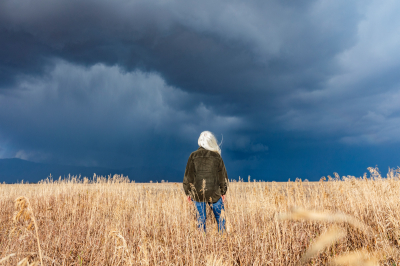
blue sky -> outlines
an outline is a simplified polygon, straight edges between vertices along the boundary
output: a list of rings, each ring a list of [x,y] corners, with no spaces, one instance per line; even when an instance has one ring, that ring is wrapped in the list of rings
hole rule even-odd
[[[0,2],[0,158],[19,158],[36,162],[116,168],[130,167],[167,166],[183,171],[189,154],[197,148],[197,139],[202,130],[213,131],[219,140],[223,137],[222,152],[230,178],[250,175],[255,179],[282,180],[299,178],[314,180],[337,172],[341,175],[362,175],[369,166],[377,166],[385,173],[387,168],[400,166],[397,153],[400,144],[400,1],[219,1],[103,0],[17,1],[5,0]]]

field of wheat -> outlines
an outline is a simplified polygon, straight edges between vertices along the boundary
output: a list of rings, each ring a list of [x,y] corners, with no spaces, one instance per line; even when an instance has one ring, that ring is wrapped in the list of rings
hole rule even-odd
[[[370,168],[370,173],[361,178],[333,176],[319,182],[304,182],[300,180],[285,183],[265,182],[230,182],[226,198],[226,208],[227,232],[219,235],[212,212],[208,210],[207,233],[197,231],[194,206],[186,200],[181,184],[174,183],[142,184],[131,182],[126,178],[118,176],[110,177],[94,177],[93,180],[72,178],[54,181],[44,181],[39,184],[0,184],[0,265],[201,265],[400,265],[400,195],[399,169],[389,169],[389,173],[383,179],[376,168]]]

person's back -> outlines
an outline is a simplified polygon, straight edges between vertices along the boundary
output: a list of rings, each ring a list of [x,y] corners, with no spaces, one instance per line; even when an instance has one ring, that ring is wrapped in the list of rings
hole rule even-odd
[[[225,195],[227,188],[226,181],[227,175],[223,160],[219,154],[215,152],[207,150],[200,146],[199,149],[191,154],[189,158],[185,173],[185,178],[183,183],[185,191],[190,191],[190,195],[192,199],[198,202],[208,202],[215,203],[220,199],[222,195]]]

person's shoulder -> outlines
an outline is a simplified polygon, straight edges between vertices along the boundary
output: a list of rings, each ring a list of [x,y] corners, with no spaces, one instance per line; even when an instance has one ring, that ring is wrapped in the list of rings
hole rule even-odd
[[[204,150],[199,149],[194,151],[190,154],[190,157],[200,156],[198,155],[202,154],[202,151]]]
[[[210,154],[211,156],[219,159],[222,159],[221,155],[217,152],[211,151]]]
[[[205,149],[204,151],[204,149],[200,149],[193,151],[190,156],[193,157],[194,156],[198,156],[204,154]]]

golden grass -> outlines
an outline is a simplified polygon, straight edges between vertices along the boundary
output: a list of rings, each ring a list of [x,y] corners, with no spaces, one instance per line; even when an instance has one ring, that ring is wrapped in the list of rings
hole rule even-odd
[[[42,253],[41,251],[39,238],[38,233],[38,229],[35,217],[31,208],[29,200],[25,197],[21,196],[22,197],[18,197],[15,201],[15,209],[17,210],[14,214],[13,220],[16,224],[17,223],[22,220],[22,222],[30,222],[30,223],[27,227],[28,230],[32,228],[33,225],[35,229],[37,243],[38,247],[38,252],[40,260],[41,265],[43,266]],[[18,265],[24,265],[28,264],[29,266],[29,260],[28,258],[24,258],[21,262],[18,263]],[[11,231],[12,234],[16,228],[16,227]]]
[[[207,210],[207,234],[200,232],[196,229],[194,205],[187,202],[181,184],[168,183],[156,184],[137,184],[117,175],[112,178],[95,177],[94,182],[72,178],[65,180],[45,181],[40,184],[30,184],[0,185],[0,265],[92,265],[297,265],[400,265],[400,183],[398,170],[390,170],[387,178],[381,178],[377,169],[370,168],[371,176],[334,178],[313,183],[299,181],[284,183],[248,182],[231,182],[226,199],[226,216],[229,232],[219,236],[211,210]]]

